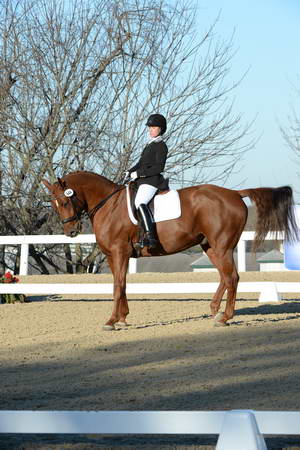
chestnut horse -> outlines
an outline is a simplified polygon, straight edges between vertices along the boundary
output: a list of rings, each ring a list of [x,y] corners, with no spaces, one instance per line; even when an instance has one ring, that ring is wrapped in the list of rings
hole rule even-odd
[[[287,186],[276,188],[263,188],[232,190],[214,185],[206,184],[178,190],[181,203],[181,217],[157,223],[156,228],[158,244],[156,249],[142,248],[140,256],[146,257],[173,254],[199,244],[218,270],[220,277],[220,283],[210,305],[212,315],[216,325],[226,325],[228,320],[233,317],[239,276],[234,261],[233,252],[239,240],[247,219],[247,208],[242,198],[247,196],[254,202],[257,212],[256,237],[254,243],[254,249],[258,248],[268,232],[285,232],[286,239],[292,240],[297,234],[293,210],[293,200],[292,189]],[[90,217],[97,242],[102,252],[106,255],[114,278],[113,309],[111,316],[104,326],[105,330],[113,330],[117,321],[125,325],[129,310],[126,295],[126,275],[130,257],[137,257],[134,244],[138,239],[138,227],[131,222],[127,211],[126,192],[123,185],[119,185],[97,174],[84,171],[77,171],[67,175],[51,185],[47,180],[41,180],[51,193],[52,205],[61,218],[65,235],[75,237],[81,230],[81,213],[86,212]],[[218,313],[225,289],[227,292],[227,299],[224,313]]]

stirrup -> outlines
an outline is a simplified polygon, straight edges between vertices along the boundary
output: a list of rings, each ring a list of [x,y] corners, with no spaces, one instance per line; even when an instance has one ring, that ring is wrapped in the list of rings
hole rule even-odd
[[[150,233],[146,233],[144,238],[142,242],[142,245],[143,247],[154,248],[157,246],[157,242],[155,238]]]
[[[150,238],[146,237],[139,241],[134,243],[133,246],[135,249],[138,252],[145,247],[150,248],[155,248],[157,245],[157,241],[153,238],[152,237]]]
[[[134,242],[133,245],[134,249],[139,253],[142,248],[142,242],[141,242],[137,241],[139,242]]]

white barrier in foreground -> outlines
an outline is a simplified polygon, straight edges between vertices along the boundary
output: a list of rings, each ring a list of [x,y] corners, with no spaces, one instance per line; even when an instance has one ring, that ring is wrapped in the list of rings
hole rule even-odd
[[[198,435],[215,434],[219,435],[216,450],[267,450],[263,435],[300,435],[300,411],[283,412],[242,410],[233,410],[231,411],[0,411],[0,433],[67,434],[183,434],[194,434]]]
[[[112,295],[113,291],[113,283],[90,283],[80,284],[76,283],[72,284],[57,283],[57,284],[7,283],[2,283],[0,286],[0,293],[15,293],[31,295],[75,294],[80,294],[84,295],[91,294],[105,294]],[[218,283],[127,283],[127,294],[186,294],[209,293],[214,293],[218,287]],[[289,293],[300,293],[300,282],[241,282],[238,286],[238,292],[246,293],[250,292],[259,293],[259,302],[272,302],[280,300],[280,292]]]

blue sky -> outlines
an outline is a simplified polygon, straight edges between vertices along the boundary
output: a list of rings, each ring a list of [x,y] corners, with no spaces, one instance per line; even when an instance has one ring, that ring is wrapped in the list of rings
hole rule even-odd
[[[287,147],[279,129],[279,124],[284,125],[288,124],[287,116],[291,113],[293,105],[300,115],[299,97],[295,93],[293,85],[300,86],[300,0],[195,0],[198,10],[198,18],[199,28],[205,30],[220,12],[220,17],[216,27],[217,34],[224,39],[230,38],[231,34],[235,30],[233,41],[236,54],[232,62],[232,69],[229,77],[236,81],[249,69],[248,73],[235,92],[235,105],[236,111],[243,113],[245,122],[250,121],[258,115],[252,129],[256,136],[262,136],[253,149],[245,155],[240,173],[232,176],[225,186],[230,187],[245,187],[278,186],[288,184],[293,187],[296,202],[300,204],[300,158],[297,164],[295,154]]]

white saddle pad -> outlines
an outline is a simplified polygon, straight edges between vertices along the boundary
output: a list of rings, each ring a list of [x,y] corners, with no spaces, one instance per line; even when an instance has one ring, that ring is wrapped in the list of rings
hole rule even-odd
[[[171,190],[165,194],[161,195],[156,195],[154,198],[154,222],[158,222],[168,220],[175,219],[181,216],[181,208],[179,195],[177,190]],[[133,224],[137,225],[137,221],[133,214],[131,206],[130,201],[129,187],[127,185],[126,190],[127,204],[129,217]]]

